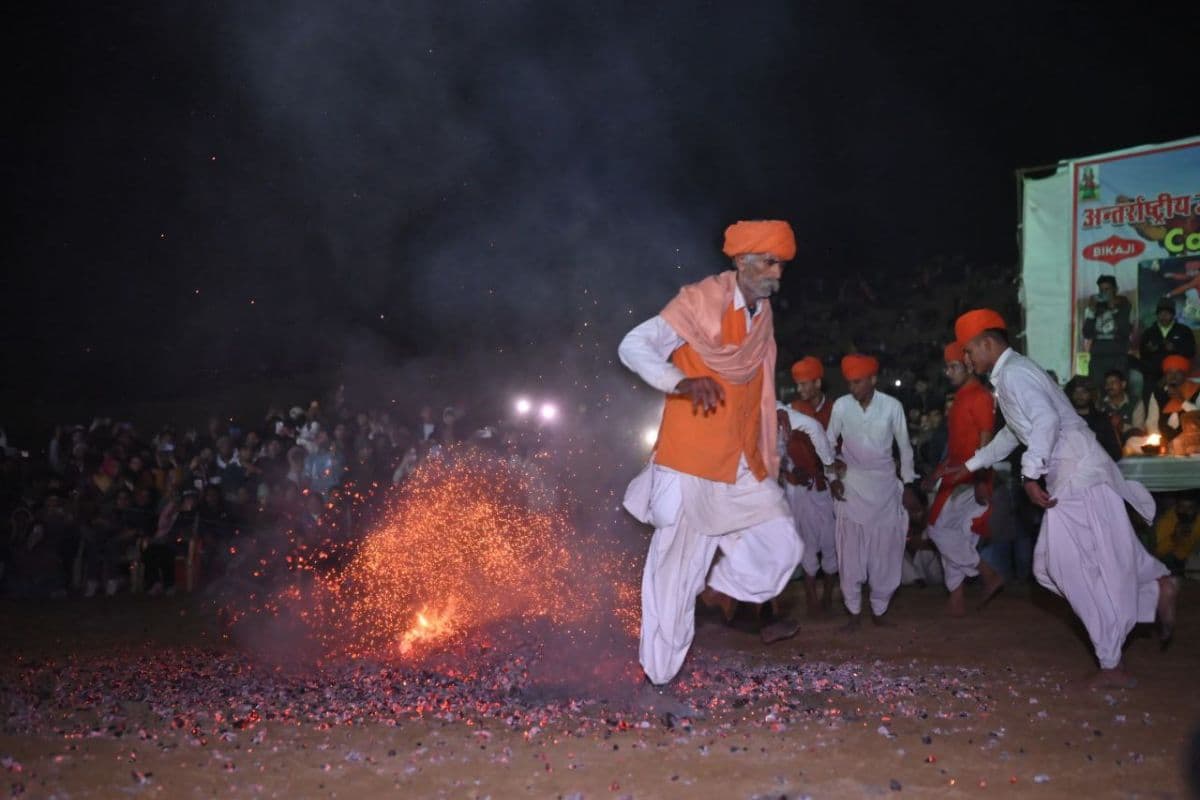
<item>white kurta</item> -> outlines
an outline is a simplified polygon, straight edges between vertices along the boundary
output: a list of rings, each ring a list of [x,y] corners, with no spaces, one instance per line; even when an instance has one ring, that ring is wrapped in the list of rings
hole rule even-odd
[[[1159,588],[1157,580],[1169,571],[1148,553],[1136,537],[1125,510],[1126,501],[1148,521],[1154,517],[1154,500],[1141,484],[1125,480],[1056,383],[1034,362],[1010,349],[1001,354],[990,374],[1006,425],[988,445],[978,451],[966,464],[974,472],[1004,459],[1020,442],[1028,447],[1022,458],[1022,475],[1027,478],[1045,477],[1049,493],[1058,503],[1045,512],[1034,556],[1034,573],[1040,584],[1064,597],[1086,627],[1102,669],[1118,666],[1123,642],[1136,623],[1154,621]]]
[[[971,528],[975,519],[987,511],[986,506],[981,506],[975,501],[973,485],[964,485],[957,488],[943,506],[936,522],[927,528],[927,535],[938,549],[946,588],[950,591],[957,589],[966,578],[978,575],[979,554],[977,549],[979,537]]]
[[[655,684],[666,684],[679,672],[694,636],[695,598],[707,585],[741,601],[763,603],[780,594],[801,559],[802,547],[780,486],[773,480],[758,480],[742,458],[734,485],[711,481],[651,463],[630,483],[623,503],[634,517],[655,527],[642,579],[642,622],[638,657],[648,678]],[[619,348],[620,361],[662,392],[671,392],[685,376],[668,359],[685,341],[658,315],[629,331]],[[747,307],[739,291],[735,292],[735,308]],[[719,548],[722,555],[715,565],[711,563]],[[751,325],[751,314],[746,312],[747,326]]]
[[[841,439],[841,456],[846,465],[845,502],[835,502],[836,527],[835,534],[840,580],[844,602],[849,612],[856,615],[861,612],[862,584],[869,584],[872,610],[875,615],[884,614],[900,581],[908,519],[902,503],[903,484],[914,480],[913,454],[902,404],[892,397],[877,390],[865,410],[851,395],[840,396],[834,405],[827,434],[830,444],[836,444]],[[899,448],[901,480],[897,478],[892,452],[893,442]]]

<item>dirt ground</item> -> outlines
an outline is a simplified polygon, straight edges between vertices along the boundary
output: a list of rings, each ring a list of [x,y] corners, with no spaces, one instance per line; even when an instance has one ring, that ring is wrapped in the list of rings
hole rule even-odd
[[[0,673],[6,721],[0,732],[0,788],[23,797],[94,798],[124,797],[775,798],[931,797],[1184,798],[1186,748],[1200,718],[1200,586],[1184,587],[1177,640],[1164,654],[1152,632],[1138,630],[1129,644],[1126,663],[1141,681],[1135,690],[1090,691],[1075,685],[1094,667],[1086,641],[1063,603],[1039,589],[1010,587],[983,613],[959,620],[944,617],[942,591],[902,587],[890,612],[896,627],[839,634],[844,617],[806,620],[798,638],[768,647],[759,642],[747,613],[731,627],[702,614],[693,651],[678,684],[660,699],[643,689],[631,707],[592,698],[513,704],[459,680],[456,696],[481,697],[472,710],[441,703],[334,714],[334,707],[356,705],[325,679],[309,681],[300,695],[316,715],[273,715],[272,702],[291,703],[276,685],[253,707],[221,714],[211,708],[165,708],[195,694],[197,705],[235,694],[239,676],[251,670],[235,659],[196,598],[153,599],[138,597],[0,605]],[[173,654],[196,653],[191,667],[171,667]],[[406,678],[381,693],[399,698]]]

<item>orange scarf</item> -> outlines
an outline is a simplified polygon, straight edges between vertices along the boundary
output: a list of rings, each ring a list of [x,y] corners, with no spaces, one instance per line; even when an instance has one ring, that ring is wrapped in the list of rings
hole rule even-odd
[[[721,344],[721,324],[725,311],[734,300],[737,271],[729,270],[682,288],[677,296],[659,313],[712,370],[731,383],[744,384],[754,378],[760,368],[763,372],[759,449],[769,475],[772,479],[778,476],[780,460],[777,450],[777,429],[775,405],[775,380],[776,344],[774,338],[772,310],[768,301],[761,301],[746,339],[739,345]]]

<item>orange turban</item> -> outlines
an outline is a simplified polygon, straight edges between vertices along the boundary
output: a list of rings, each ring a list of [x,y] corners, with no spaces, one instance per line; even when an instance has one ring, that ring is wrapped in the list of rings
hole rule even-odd
[[[841,370],[846,380],[857,380],[869,377],[877,374],[879,369],[879,363],[874,357],[858,354],[851,354],[844,357],[841,362]]]
[[[963,346],[956,341],[946,345],[944,349],[944,360],[946,363],[961,362],[965,361],[965,352]]]
[[[1189,359],[1180,355],[1170,355],[1163,359],[1161,366],[1163,372],[1180,371],[1186,374],[1190,371],[1191,365]]]
[[[786,261],[792,260],[796,253],[796,244],[792,227],[785,221],[767,220],[769,221],[740,221],[726,228],[723,252],[730,257],[753,253],[771,253]]]
[[[822,378],[824,373],[822,364],[819,360],[811,356],[806,357],[794,363],[791,369],[791,373],[794,381],[810,381]]]
[[[989,329],[1007,329],[1004,319],[995,311],[988,309],[974,309],[963,314],[956,320],[955,327],[956,343],[964,346],[978,335]]]

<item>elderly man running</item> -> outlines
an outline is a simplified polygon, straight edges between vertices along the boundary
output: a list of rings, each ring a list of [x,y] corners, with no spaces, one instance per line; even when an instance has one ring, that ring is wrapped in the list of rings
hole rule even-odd
[[[776,355],[770,295],[778,290],[784,264],[795,256],[796,246],[791,226],[781,221],[738,222],[726,229],[724,249],[734,268],[685,287],[660,313],[629,332],[619,346],[621,362],[666,395],[663,418],[651,464],[629,485],[624,504],[637,519],[655,526],[643,574],[640,661],[651,683],[667,684],[680,670],[694,636],[696,595],[763,604],[782,591],[801,558],[802,546],[777,479],[779,464],[774,376]],[[785,620],[763,634],[770,640],[795,633],[797,626]]]

